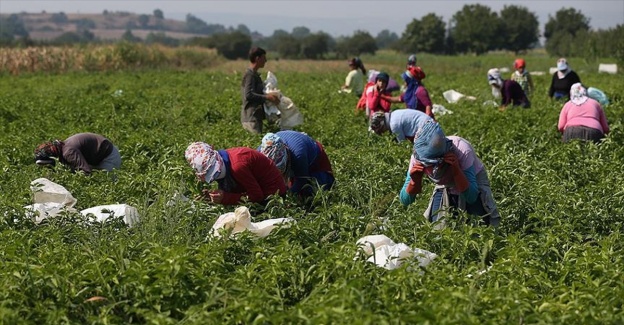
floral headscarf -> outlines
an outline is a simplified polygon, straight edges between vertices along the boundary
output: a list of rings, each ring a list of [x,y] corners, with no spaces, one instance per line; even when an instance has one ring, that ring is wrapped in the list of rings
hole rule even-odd
[[[581,83],[576,83],[571,86],[570,93],[570,101],[576,105],[579,106],[586,102],[588,100],[587,91],[582,85]]]
[[[35,162],[40,165],[47,165],[49,164],[54,165],[55,161],[51,158],[56,157],[56,158],[60,157],[63,142],[59,140],[55,140],[53,141],[44,143],[40,145],[35,149],[34,154],[35,158]]]
[[[376,112],[371,115],[370,124],[370,128],[377,134],[382,134],[388,127],[388,122],[390,114],[391,113],[385,113],[381,111],[377,111],[379,112]]]
[[[188,162],[195,171],[196,176],[200,179],[204,180],[208,183],[212,182],[217,177],[218,177],[223,169],[224,162],[218,152],[209,145],[202,142],[194,142],[189,145],[185,151],[185,157]]]
[[[284,141],[276,134],[272,133],[268,133],[263,137],[260,150],[263,154],[273,161],[278,169],[282,174],[286,174],[288,172],[289,166],[288,148]]]
[[[448,140],[443,131],[438,123],[434,121],[426,121],[423,125],[416,133],[414,138],[413,153],[414,158],[425,166],[437,165],[441,162],[445,153],[449,151],[452,146],[452,141]]]

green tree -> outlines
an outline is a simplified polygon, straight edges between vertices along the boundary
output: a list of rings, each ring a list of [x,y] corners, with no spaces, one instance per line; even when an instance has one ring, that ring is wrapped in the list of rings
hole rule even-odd
[[[274,48],[280,55],[280,57],[289,59],[298,58],[300,52],[301,46],[301,41],[289,34],[285,35],[280,35],[276,37],[273,41]]]
[[[217,33],[222,33],[226,32],[226,28],[222,25],[218,24],[208,24],[202,20],[190,14],[187,14],[186,19],[186,24],[185,28],[187,32],[191,33],[211,35]]]
[[[249,28],[244,24],[239,24],[236,29],[235,31],[237,31],[247,35],[251,35],[251,32]]]
[[[150,18],[149,16],[145,14],[142,14],[138,16],[138,22],[140,27],[143,28],[147,28],[147,27],[149,23]]]
[[[343,57],[352,56],[358,56],[365,53],[369,54],[374,55],[378,48],[375,39],[367,31],[357,30],[351,37],[347,37],[338,42],[336,46],[336,52]]]
[[[384,29],[378,33],[375,39],[377,44],[378,48],[382,49],[389,48],[393,47],[395,43],[399,40],[399,38],[397,34],[386,29]]]
[[[573,40],[578,33],[583,32],[588,32],[590,28],[589,23],[589,18],[585,17],[582,13],[573,8],[563,8],[556,12],[555,17],[549,16],[549,21],[545,24],[544,37],[546,38],[546,42],[545,46],[548,53],[552,55],[557,55],[562,56],[571,54],[571,46],[566,44],[566,42]]]
[[[141,42],[141,38],[138,37],[132,34],[131,30],[127,29],[124,33],[121,38],[122,40],[127,41],[133,43]]]
[[[158,19],[164,19],[164,15],[163,11],[159,9],[155,9],[153,12],[153,16]]]
[[[306,27],[302,26],[297,26],[299,27],[294,27],[291,33],[292,36],[298,39],[302,39],[307,36],[311,34],[310,30]]]
[[[305,37],[301,41],[301,53],[304,58],[311,59],[320,59],[328,52],[330,35],[322,32],[318,32],[320,33],[311,34]]]
[[[232,59],[247,58],[249,49],[252,43],[251,37],[239,31],[235,31],[231,33],[220,33],[212,35],[209,39],[208,42],[209,47],[215,48],[219,54],[228,59]]]
[[[531,12],[525,7],[512,5],[510,6],[504,6],[500,13],[501,19],[501,25],[503,41],[502,45],[504,49],[512,51],[516,53],[528,49],[538,41],[539,29],[539,24],[538,19],[535,13]]]
[[[501,29],[501,22],[496,12],[492,12],[490,8],[486,6],[478,4],[473,4],[469,5],[465,5],[462,10],[456,13],[452,18],[451,35],[455,45],[455,49],[459,52],[471,52],[478,55],[494,49],[500,46],[501,39],[500,35]]]
[[[415,19],[407,25],[400,42],[397,48],[404,53],[422,52],[435,53],[441,53],[445,52],[445,41],[446,27],[442,17],[437,16],[433,13],[429,13],[420,20]]]

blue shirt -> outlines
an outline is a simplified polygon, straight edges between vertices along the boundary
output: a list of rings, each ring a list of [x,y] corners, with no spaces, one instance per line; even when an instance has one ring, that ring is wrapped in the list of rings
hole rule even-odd
[[[424,123],[433,119],[424,113],[420,111],[412,109],[398,109],[391,112],[389,124],[391,132],[396,135],[398,142],[405,140],[408,137],[413,138],[416,132]]]

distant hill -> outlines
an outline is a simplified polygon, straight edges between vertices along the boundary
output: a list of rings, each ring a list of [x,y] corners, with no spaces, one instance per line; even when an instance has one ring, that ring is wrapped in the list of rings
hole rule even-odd
[[[171,38],[184,39],[200,36],[207,36],[207,33],[194,33],[188,32],[189,28],[187,22],[157,17],[153,15],[140,15],[127,12],[104,12],[100,14],[82,14],[76,13],[72,14],[56,13],[23,13],[15,14],[21,19],[32,40],[51,40],[67,32],[78,32],[87,29],[97,38],[101,40],[119,40],[126,30],[130,30],[134,36],[144,39],[150,33],[164,33]],[[3,13],[4,17],[9,16]]]

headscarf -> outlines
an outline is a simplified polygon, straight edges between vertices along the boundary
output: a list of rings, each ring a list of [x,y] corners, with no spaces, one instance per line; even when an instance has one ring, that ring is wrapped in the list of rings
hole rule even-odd
[[[514,61],[514,68],[517,69],[524,69],[526,65],[525,60],[521,58],[519,58]]]
[[[492,85],[497,85],[499,88],[502,87],[503,81],[500,72],[498,68],[493,68],[489,70],[488,69],[487,75],[489,84]]]
[[[582,85],[581,83],[576,83],[571,86],[570,93],[570,101],[576,105],[579,106],[586,102],[588,100],[587,91]]]
[[[370,120],[370,127],[376,134],[380,134],[387,129],[388,129],[388,121],[390,114],[391,113],[385,113],[381,111],[380,111],[373,113]]]
[[[557,74],[560,79],[565,77],[571,70],[565,58],[560,58],[557,62]]]
[[[406,90],[404,94],[404,100],[407,108],[416,109],[417,105],[417,98],[415,93],[417,89],[420,84],[420,80],[425,79],[425,74],[420,67],[416,66],[412,66],[402,74],[402,79],[406,82],[407,86]]]
[[[63,142],[59,140],[55,140],[50,142],[46,142],[38,146],[34,151],[35,161],[38,165],[54,165],[55,161],[52,157],[60,157],[61,153],[62,147]]]
[[[388,83],[390,78],[388,74],[384,72],[379,72],[375,78],[375,81],[382,80]]]
[[[224,164],[222,159],[218,152],[209,145],[202,142],[194,142],[189,145],[185,151],[185,158],[194,170],[197,177],[204,180],[208,183],[212,182],[215,178],[219,176],[224,169]]]
[[[445,153],[449,151],[452,145],[451,140],[447,139],[442,129],[438,123],[434,121],[426,121],[416,133],[414,137],[413,154],[414,158],[425,166],[437,165],[441,162]]]
[[[407,62],[407,66],[415,66],[417,62],[417,58],[415,54],[411,54],[408,58]]]
[[[282,174],[287,174],[289,167],[289,163],[288,148],[284,141],[276,134],[272,133],[268,133],[263,137],[260,150],[263,154],[273,161],[278,169]]]

